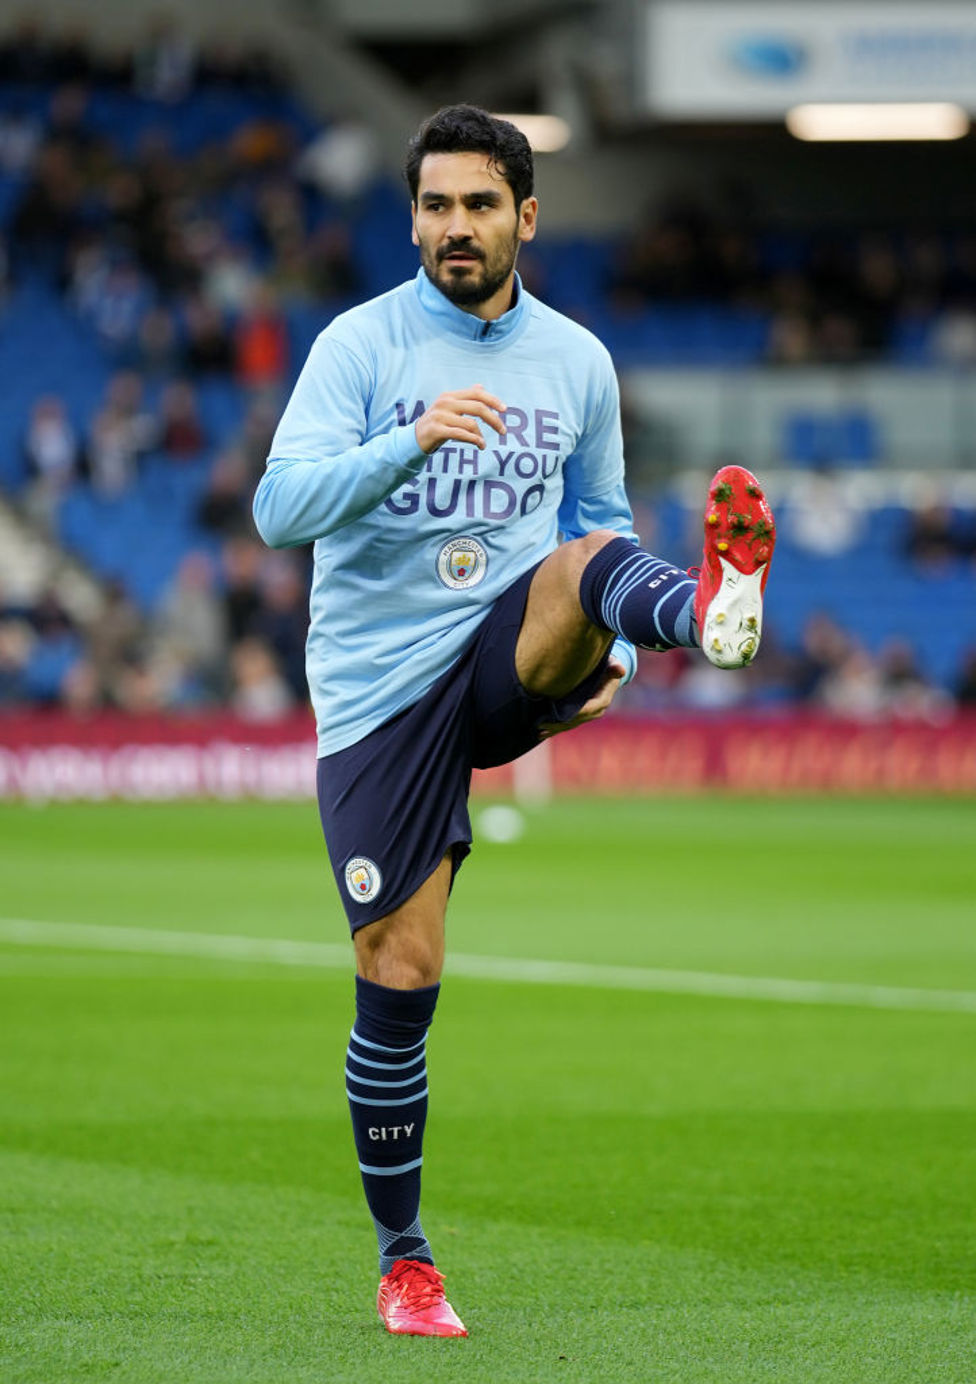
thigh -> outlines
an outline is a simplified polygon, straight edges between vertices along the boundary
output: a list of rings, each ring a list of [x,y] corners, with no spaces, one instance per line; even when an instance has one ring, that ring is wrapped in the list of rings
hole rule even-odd
[[[602,683],[609,650],[609,641],[585,674],[561,696],[535,695],[524,686],[519,675],[517,656],[529,604],[542,563],[526,572],[502,594],[479,633],[472,648],[471,701],[471,762],[475,768],[488,768],[515,760],[539,743],[541,724],[571,720]]]
[[[564,698],[596,669],[612,645],[614,635],[591,622],[583,610],[579,594],[582,574],[590,560],[609,542],[619,536],[608,530],[599,530],[562,544],[537,567],[531,581],[516,649],[516,667],[520,683],[533,695]]]
[[[445,944],[445,916],[453,874],[453,859],[449,853],[434,871],[404,903],[387,915],[357,929],[354,934],[357,973],[368,980],[393,989],[414,989],[434,985],[440,978],[443,967]]]
[[[468,702],[465,690],[445,675],[418,702],[351,747],[318,760],[318,797],[322,826],[337,886],[353,932],[394,912],[414,896],[448,854],[456,871],[470,847],[471,830],[467,804],[470,776]]]

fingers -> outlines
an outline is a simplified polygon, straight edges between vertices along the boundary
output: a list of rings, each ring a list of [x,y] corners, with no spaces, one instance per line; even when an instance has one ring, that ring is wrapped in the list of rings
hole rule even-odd
[[[565,721],[544,723],[540,724],[540,737],[545,739],[562,732],[573,729],[590,721],[601,718],[607,709],[612,698],[604,696],[600,693],[589,699],[574,717]]]
[[[618,690],[626,671],[623,664],[615,658],[610,658],[606,666],[604,680],[594,694],[583,705],[573,718],[565,721],[540,723],[540,738],[545,739],[562,732],[573,729],[590,721],[601,718],[609,707]]]
[[[492,425],[501,436],[506,431],[503,419],[499,416],[506,411],[506,405],[501,399],[487,391],[482,385],[477,384],[467,389],[462,390],[443,396],[449,398],[456,398],[463,402],[476,402],[480,405],[486,406],[492,420]]]
[[[418,420],[415,429],[418,444],[424,452],[432,452],[449,440],[469,443],[482,450],[487,446],[482,433],[474,419],[481,419],[501,436],[506,432],[503,416],[506,406],[502,401],[479,384],[465,389],[441,394]]]
[[[610,705],[618,690],[626,670],[618,660],[611,658],[606,667],[603,681],[594,694],[582,707],[578,715],[585,719],[591,719],[603,713]]]
[[[505,404],[478,385],[472,389],[442,396],[433,407],[443,417],[449,426],[460,427],[472,435],[479,447],[483,448],[486,444],[482,434],[476,426],[463,422],[466,417],[481,418],[502,437],[507,432],[501,415],[505,412]]]

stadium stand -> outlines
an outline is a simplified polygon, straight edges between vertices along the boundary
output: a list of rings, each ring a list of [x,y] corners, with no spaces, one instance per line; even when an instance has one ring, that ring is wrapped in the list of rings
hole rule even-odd
[[[165,708],[235,703],[263,716],[302,701],[301,652],[307,554],[264,554],[250,525],[249,502],[281,404],[315,334],[335,312],[414,273],[403,189],[378,173],[357,187],[325,186],[302,159],[322,128],[263,54],[204,53],[188,65],[176,35],[156,35],[125,65],[104,63],[72,41],[58,43],[33,29],[0,45],[0,373],[0,489],[28,531],[81,560],[98,580],[119,638],[99,641],[50,587],[25,592],[0,562],[0,703]],[[957,231],[908,236],[881,227],[840,238],[828,228],[785,231],[740,213],[727,218],[686,201],[666,203],[625,236],[542,236],[523,260],[528,285],[600,334],[622,371],[684,367],[717,371],[886,361],[920,372],[941,362],[964,366],[976,357],[976,240]],[[849,500],[833,471],[879,474],[888,465],[884,429],[871,409],[856,403],[839,411],[798,405],[782,417],[773,495],[781,501],[781,538],[770,595],[768,653],[732,691],[676,655],[650,662],[621,702],[624,712],[654,707],[812,703],[869,714],[940,714],[954,689],[971,696],[976,516],[966,502],[947,510],[942,551],[920,542],[915,507],[882,482]],[[660,550],[693,563],[700,474],[720,457],[691,457],[695,485],[668,484],[634,466],[640,510]],[[831,516],[834,532],[803,532],[811,509]],[[206,638],[178,634],[179,613]]]

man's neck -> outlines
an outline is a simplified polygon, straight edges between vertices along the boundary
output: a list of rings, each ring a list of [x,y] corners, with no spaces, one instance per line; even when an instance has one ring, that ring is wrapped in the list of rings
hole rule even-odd
[[[514,271],[508,281],[489,299],[481,303],[464,306],[464,310],[484,321],[494,321],[501,317],[515,305],[516,297]]]

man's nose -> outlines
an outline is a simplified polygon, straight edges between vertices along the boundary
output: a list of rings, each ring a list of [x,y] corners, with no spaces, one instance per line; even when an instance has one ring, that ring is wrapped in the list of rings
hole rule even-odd
[[[457,204],[452,209],[448,222],[446,234],[451,239],[460,239],[470,237],[471,233],[471,218],[468,209],[462,204]]]

